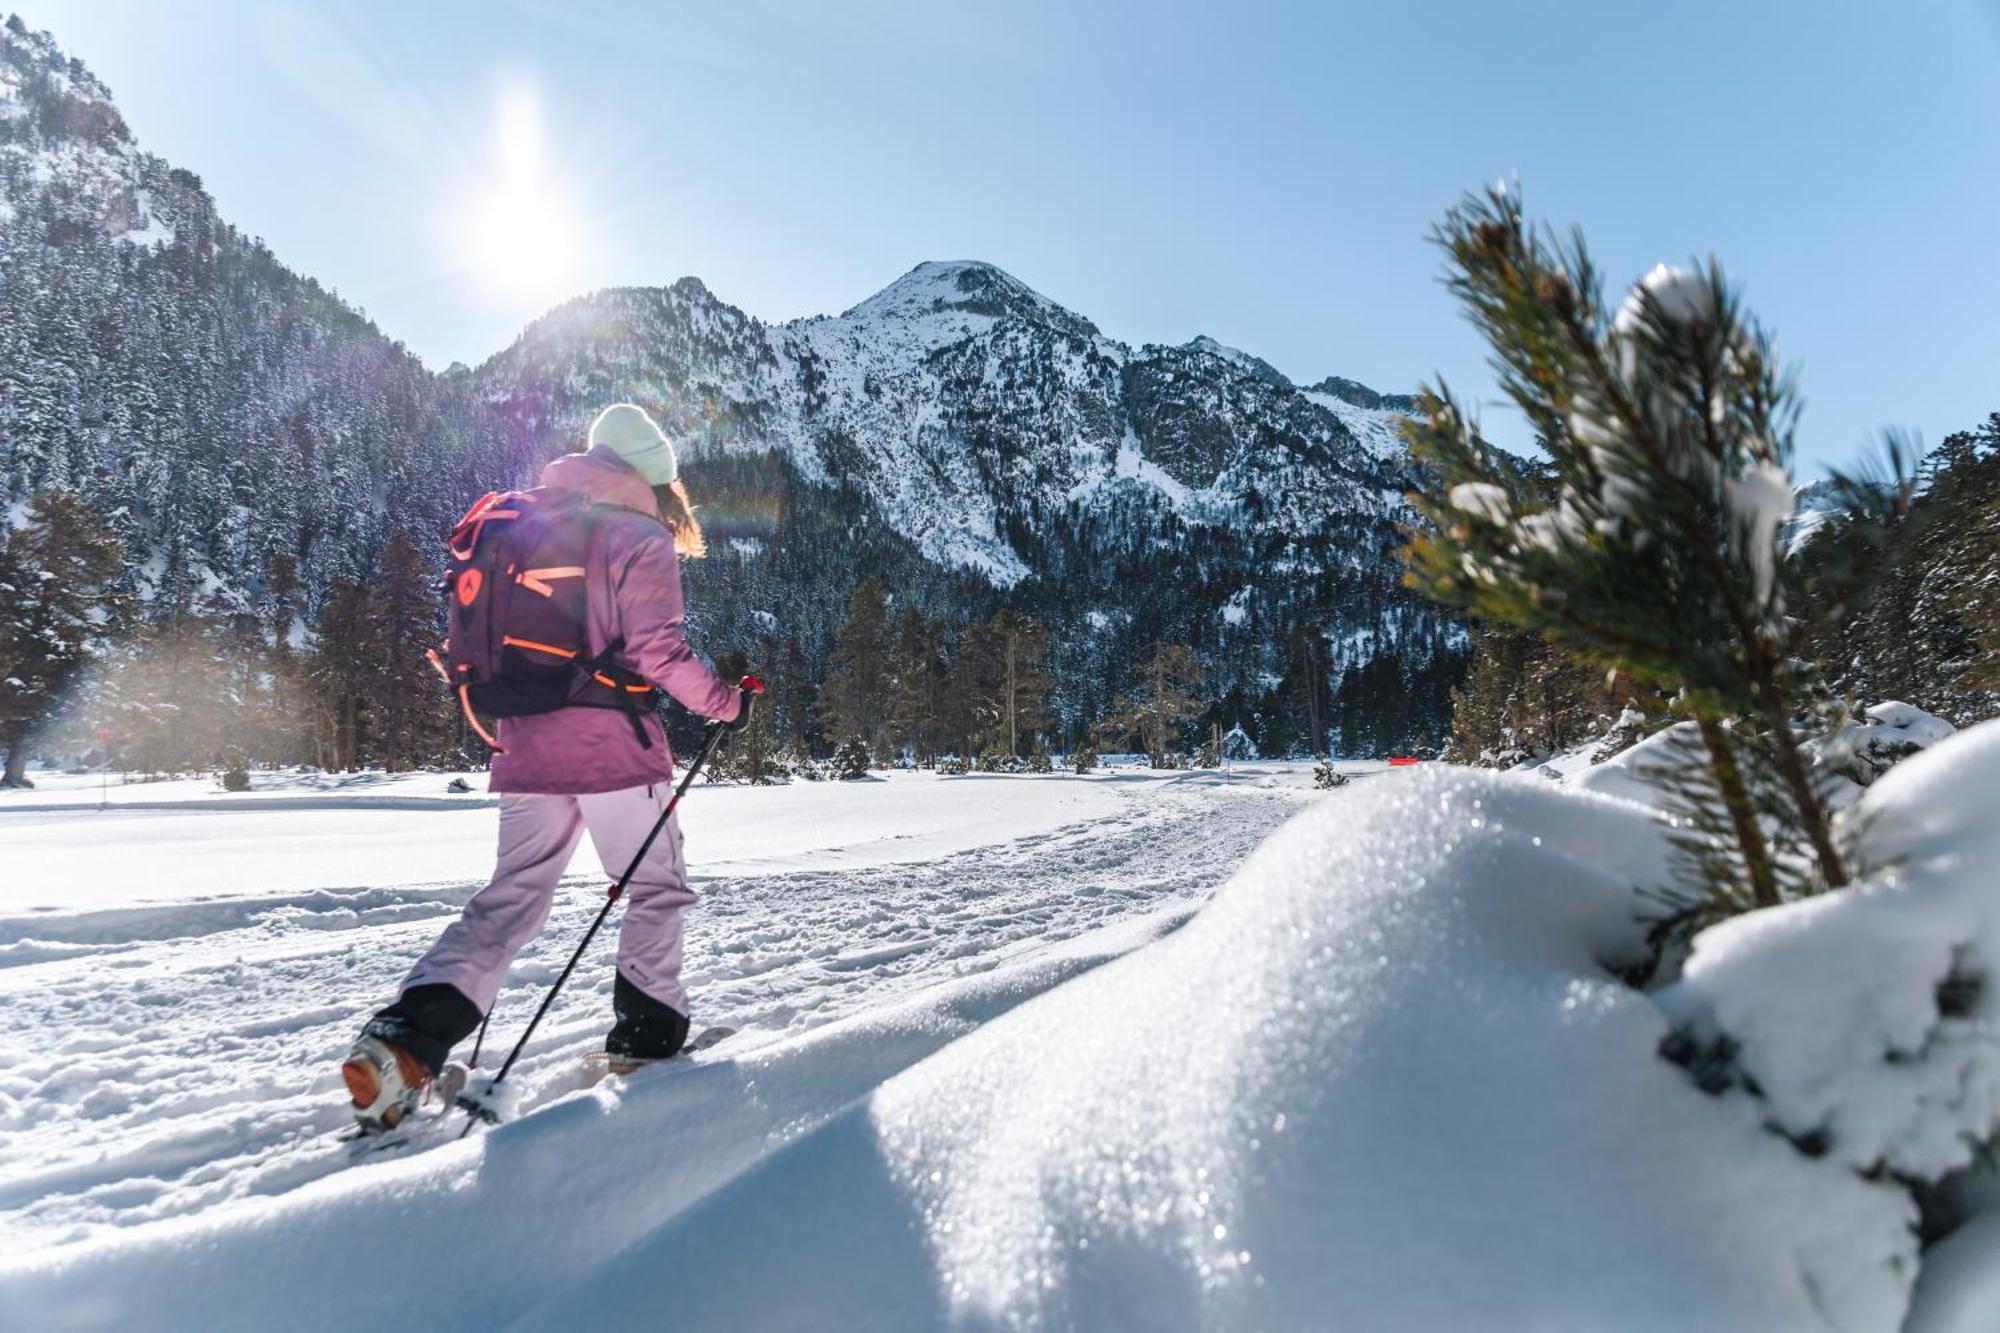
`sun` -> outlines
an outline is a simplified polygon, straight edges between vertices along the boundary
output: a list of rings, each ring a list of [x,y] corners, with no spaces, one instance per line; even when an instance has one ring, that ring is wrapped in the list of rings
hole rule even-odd
[[[482,185],[473,191],[463,225],[465,262],[482,286],[498,298],[518,300],[549,300],[568,295],[580,250],[579,224],[566,193],[545,164],[543,117],[533,85],[516,81],[503,90],[497,115],[494,162]]]

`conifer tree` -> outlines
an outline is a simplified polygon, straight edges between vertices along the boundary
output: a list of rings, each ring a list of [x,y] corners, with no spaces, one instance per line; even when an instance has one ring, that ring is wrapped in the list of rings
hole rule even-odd
[[[997,670],[994,685],[996,696],[994,711],[999,715],[995,730],[1003,736],[1008,756],[1020,756],[1023,739],[1048,725],[1047,701],[1054,683],[1042,668],[1047,652],[1047,632],[1042,626],[1004,607],[989,622],[988,631],[993,644]]]
[[[1494,622],[1536,631],[1586,660],[1618,668],[1647,686],[1686,692],[1756,904],[1778,902],[1780,866],[1759,823],[1759,803],[1743,754],[1749,740],[1786,796],[1821,884],[1842,885],[1848,876],[1792,724],[1797,690],[1777,535],[1793,506],[1787,474],[1794,400],[1763,333],[1744,316],[1719,270],[1654,269],[1612,317],[1580,237],[1565,244],[1526,225],[1516,195],[1498,188],[1454,208],[1436,235],[1449,257],[1449,283],[1492,348],[1503,388],[1525,414],[1550,457],[1558,489],[1548,501],[1496,459],[1443,385],[1407,432],[1438,484],[1415,500],[1431,524],[1408,551],[1411,582],[1431,595]]]
[[[435,578],[413,538],[399,529],[391,534],[378,557],[374,579],[368,595],[359,648],[365,657],[364,674],[368,682],[367,708],[377,721],[374,759],[393,772],[441,759],[451,730],[448,699],[425,655],[442,640],[440,601],[432,586]]]
[[[890,706],[890,730],[896,744],[908,748],[919,767],[934,767],[946,712],[944,699],[948,669],[945,657],[945,626],[925,616],[914,606],[904,607],[891,651],[890,672],[894,686]]]
[[[1811,629],[1811,652],[1822,662],[1832,682],[1865,699],[1909,701],[1963,726],[2000,712],[2000,675],[1994,668],[1993,602],[2000,580],[2000,416],[1994,413],[1979,429],[1951,434],[1914,470],[1906,464],[1914,448],[1892,441],[1888,466],[1833,478],[1832,506],[1804,540],[1801,618]]]
[[[227,626],[190,616],[171,623],[147,626],[123,652],[104,715],[120,744],[121,763],[151,773],[238,767],[243,759],[243,725],[248,716]]]
[[[752,711],[748,723],[731,731],[726,740],[728,751],[727,764],[722,766],[730,777],[755,785],[767,785],[781,780],[779,767],[774,758],[774,727],[768,694],[773,687],[766,681],[767,697],[760,699]],[[736,680],[755,673],[747,656],[738,650],[717,656],[716,671],[724,680]]]
[[[1188,647],[1157,642],[1151,656],[1141,667],[1136,687],[1116,700],[1116,713],[1099,725],[1100,736],[1118,740],[1137,735],[1148,756],[1152,768],[1170,767],[1170,748],[1181,725],[1203,712],[1203,704],[1190,692],[1201,683],[1201,668]]]
[[[1602,670],[1582,665],[1538,633],[1474,622],[1470,630],[1471,658],[1464,684],[1453,690],[1452,734],[1445,757],[1453,762],[1503,767],[1547,757],[1580,742],[1614,703]]]
[[[340,583],[331,590],[314,625],[315,648],[310,676],[317,707],[315,734],[318,767],[345,772],[359,767],[367,731],[367,696],[374,677],[371,660],[374,634],[367,590],[353,583]]]
[[[836,636],[829,659],[830,669],[820,699],[821,720],[827,734],[848,739],[858,737],[873,750],[880,749],[888,719],[891,680],[889,669],[890,632],[884,587],[872,574],[860,580],[849,601],[846,620]]]
[[[1317,626],[1299,626],[1293,635],[1292,652],[1296,683],[1295,690],[1303,706],[1300,710],[1307,721],[1305,750],[1311,755],[1322,756],[1328,753],[1327,728],[1333,711],[1325,639],[1322,631]]]
[[[1002,648],[990,621],[969,625],[961,636],[953,654],[947,676],[943,722],[945,733],[957,748],[957,754],[969,761],[977,757],[987,746],[1001,721],[998,682],[1003,678]]]
[[[27,508],[25,526],[8,534],[0,524],[0,744],[6,750],[3,786],[24,785],[28,746],[36,729],[48,720],[70,682],[124,619],[129,603],[117,584],[122,562],[120,543],[75,495],[58,489],[39,492]]]

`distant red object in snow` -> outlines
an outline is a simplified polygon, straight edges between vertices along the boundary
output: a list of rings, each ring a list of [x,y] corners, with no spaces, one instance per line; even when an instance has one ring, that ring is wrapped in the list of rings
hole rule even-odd
[[[1418,758],[1410,756],[1393,756],[1388,759],[1389,766],[1412,766],[1421,762]]]

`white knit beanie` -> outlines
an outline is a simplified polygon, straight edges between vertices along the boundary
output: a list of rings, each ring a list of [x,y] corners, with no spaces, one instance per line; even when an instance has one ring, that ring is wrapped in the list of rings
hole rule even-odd
[[[594,420],[589,433],[589,444],[592,448],[603,447],[616,454],[633,467],[650,486],[671,484],[678,477],[678,460],[673,444],[645,410],[636,404],[620,403],[605,408]]]

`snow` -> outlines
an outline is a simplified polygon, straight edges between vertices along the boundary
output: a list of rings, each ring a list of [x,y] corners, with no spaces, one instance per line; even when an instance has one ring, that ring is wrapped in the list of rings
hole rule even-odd
[[[439,1139],[351,1170],[334,1068],[359,1024],[482,879],[494,834],[483,796],[413,808],[410,784],[441,792],[447,774],[381,780],[376,807],[307,805],[329,793],[250,793],[261,805],[184,811],[79,811],[69,862],[37,850],[41,814],[0,815],[0,1077],[0,1253],[27,1264],[124,1263],[122,1245],[203,1245],[314,1214],[330,1190],[408,1189],[410,1179],[458,1181],[467,1163]],[[860,1014],[884,1012],[938,984],[1027,968],[1021,987],[1046,986],[1075,965],[1048,963],[1049,951],[1123,921],[1149,922],[1120,949],[1185,916],[1268,830],[1311,798],[1309,765],[1240,765],[1235,780],[1209,773],[941,777],[897,772],[870,782],[695,787],[683,809],[696,888],[705,898],[690,927],[687,975],[698,1022],[737,1025],[730,1058],[750,1061]],[[600,1042],[608,1014],[611,939],[608,932],[571,983],[515,1074],[530,1124],[578,1091],[579,1054]],[[545,934],[517,960],[494,1020],[495,1039],[517,1033],[601,901],[602,874],[586,852],[573,866]],[[843,1105],[850,1095],[820,1081],[778,1095],[787,1113],[716,1127],[733,1145],[717,1164],[692,1167],[702,1189]],[[107,826],[142,817],[156,821],[150,838],[205,843],[211,878],[176,901],[146,872],[145,841],[103,838]],[[413,860],[417,839],[374,851],[372,821],[426,823],[454,862],[444,880]],[[917,1043],[839,1056],[883,1078],[947,1039],[935,1031]],[[281,1265],[263,1298],[226,1284],[214,1298],[247,1302],[223,1327],[258,1323],[250,1312],[300,1275]],[[140,881],[50,910],[68,886],[122,873]],[[651,1208],[660,1183],[642,1174],[628,1182],[635,1207]],[[346,1300],[331,1270],[320,1293],[330,1320]],[[190,782],[177,785],[193,803],[214,799],[203,782]],[[419,1247],[429,1224],[413,1217],[402,1241]],[[1187,846],[1166,863],[1154,851],[1170,835]],[[237,820],[235,837],[206,840],[218,819]],[[0,1278],[0,1312],[34,1308],[18,1302]]]
[[[1729,920],[1699,936],[1681,983],[1661,999],[1699,1039],[1725,1032],[1735,1045],[1736,1084],[1727,1095],[1796,1138],[1815,1137],[1827,1161],[1867,1176],[1936,1182],[1973,1163],[1979,1145],[2000,1132],[2000,1010],[1989,979],[2000,974],[2000,823],[1991,818],[1993,793],[2000,788],[2000,722],[1990,722],[1942,742],[1890,770],[1841,816],[1841,832],[1855,848],[1861,887]],[[1903,1191],[1882,1187],[1884,1199],[1853,1232],[1852,1304],[1863,1314],[1846,1327],[1894,1327],[1917,1262],[1914,1206]],[[2000,1327],[2000,1300],[1990,1269],[1940,1280],[1952,1305],[1977,1305],[1977,1319],[1958,1310],[1954,1327]],[[1989,1235],[1999,1212],[1988,1212],[1975,1235]],[[1959,1002],[1943,1002],[1954,979],[1965,991]]]
[[[1927,748],[1955,733],[1955,728],[1948,722],[1912,705],[1898,701],[1888,701],[1867,707],[1864,716],[1871,728],[1880,728],[1887,736],[1916,748]]]
[[[1222,360],[1251,377],[1290,385],[1286,379],[1267,362],[1238,348],[1224,344],[1207,335],[1198,335],[1185,346]]]
[[[98,778],[84,775],[40,778],[35,790],[0,791],[0,841],[11,874],[0,908],[0,946],[28,932],[70,931],[75,911],[351,889],[355,885],[428,884],[460,879],[490,855],[497,824],[497,799],[484,794],[485,774],[325,775],[256,773],[249,793],[225,793],[208,777],[107,787],[110,809],[100,814]],[[876,779],[899,790],[887,799],[856,783],[798,784],[768,789],[703,783],[690,793],[681,816],[691,855],[716,874],[779,873],[811,867],[864,867],[919,860],[1111,815],[1124,801],[1098,781],[1057,781],[994,787],[1005,775],[971,775],[945,782],[928,773],[889,772]],[[475,790],[461,796],[445,789],[456,776]],[[885,826],[879,814],[886,803],[898,809],[893,825]]]
[[[1704,756],[1696,723],[1682,722],[1655,733],[1604,762],[1583,766],[1546,764],[1581,790],[1620,798],[1656,809],[1670,809],[1671,798],[1658,779],[1662,771],[1680,768],[1693,759],[1699,762]],[[1578,749],[1585,756],[1594,751],[1598,743],[1594,740]]]
[[[1114,462],[1113,473],[1116,477],[1136,480],[1160,491],[1176,509],[1185,509],[1194,497],[1194,492],[1174,478],[1161,467],[1144,456],[1142,443],[1128,423]]]
[[[1450,505],[1461,512],[1495,523],[1505,523],[1511,515],[1511,503],[1507,492],[1500,486],[1488,483],[1461,483],[1451,487],[1448,496]]]
[[[1796,510],[1792,521],[1783,538],[1783,548],[1787,558],[1796,557],[1810,544],[1815,535],[1833,519],[1833,513],[1823,508],[1805,508]]]
[[[1708,318],[1713,308],[1713,289],[1704,275],[1692,268],[1656,263],[1629,292],[1612,322],[1614,335],[1629,335],[1641,327],[1649,299],[1659,317],[1671,323],[1686,323]]]
[[[578,1066],[604,1025],[608,945],[586,963],[517,1071],[520,1119],[456,1143],[452,1121],[423,1120],[403,1144],[359,1159],[331,1135],[342,1116],[330,1071],[353,1028],[474,881],[273,894],[249,916],[196,918],[212,901],[73,912],[99,921],[0,969],[0,1327],[329,1328],[396,1323],[418,1306],[450,1327],[1199,1329],[1324,1327],[1332,1310],[1367,1328],[1870,1329],[2000,1327],[2000,1182],[1977,1175],[1975,1146],[2000,1131],[1999,858],[2000,722],[1954,734],[1907,705],[1878,705],[1865,725],[1929,743],[1860,790],[1838,819],[1857,887],[1729,920],[1698,935],[1681,969],[1649,993],[1617,978],[1645,954],[1647,891],[1669,882],[1668,830],[1647,774],[1675,736],[1657,736],[1572,780],[1424,765],[1313,794],[1308,765],[1242,764],[1239,776],[1121,770],[1087,778],[893,776],[868,783],[697,789],[688,806],[690,853],[704,897],[688,945],[697,1020],[744,1030],[693,1061],[591,1085]],[[472,824],[487,807],[414,806],[422,777],[380,781],[379,808],[286,806],[343,792],[262,790],[240,808],[106,814],[266,822],[266,846],[220,847],[218,876],[239,883],[312,822],[367,815]],[[595,875],[579,873],[510,979],[495,1029],[515,1033],[597,903]],[[1964,1225],[1921,1253],[1909,1180],[1936,1182],[1960,1202]],[[0,855],[51,816],[0,816]]]
[[[522,1319],[528,1328],[570,1319],[597,1329],[646,1328],[661,1312],[646,1275],[676,1271],[675,1323],[702,1330],[814,1323],[825,1327],[1178,1329],[1324,1326],[1328,1310],[1352,1310],[1366,1327],[1823,1328],[1804,1270],[1837,1300],[1855,1251],[1843,1220],[1872,1203],[1877,1188],[1809,1164],[1741,1107],[1708,1099],[1654,1053],[1666,1024],[1646,998],[1611,981],[1600,964],[1635,945],[1632,886],[1662,874],[1662,844],[1647,813],[1524,778],[1434,769],[1346,788],[1300,814],[1183,929],[983,1025],[632,1244],[614,1262],[560,1285]],[[802,1256],[770,1283],[770,1254]]]
[[[1072,318],[1060,306],[997,267],[980,261],[927,261],[839,317],[844,321],[864,321],[872,324],[917,321],[944,314],[955,326],[966,331],[990,327],[995,316],[967,308],[972,305],[998,302],[1058,320]]]
[[[134,201],[131,214],[135,224],[117,233],[114,238],[124,243],[143,248],[171,245],[175,238],[175,230],[152,214],[153,202],[149,191],[142,188],[134,191]]]
[[[1341,421],[1369,453],[1378,459],[1391,462],[1406,459],[1409,451],[1400,424],[1408,419],[1405,414],[1393,410],[1364,408],[1332,394],[1304,389],[1302,396],[1330,412]]]
[[[1734,531],[1745,562],[1751,567],[1757,605],[1769,606],[1774,588],[1778,550],[1777,534],[1792,516],[1796,498],[1787,473],[1773,462],[1760,462],[1740,478],[1723,478],[1723,497],[1734,524]]]
[[[1904,1325],[1904,1333],[1989,1333],[2000,1324],[2000,1265],[1994,1258],[2000,1251],[2000,1210],[1977,1216],[1925,1252],[1909,1319]]]
[[[1095,471],[1085,475],[1067,492],[1066,499],[1072,504],[1085,502],[1109,485],[1126,482],[1146,487],[1158,493],[1168,506],[1185,516],[1195,517],[1213,512],[1219,500],[1212,489],[1197,491],[1176,479],[1162,467],[1145,456],[1143,443],[1128,421],[1114,454]]]
[[[1250,600],[1255,590],[1249,585],[1245,585],[1227,599],[1219,609],[1219,613],[1224,622],[1232,627],[1244,625],[1248,620]]]

